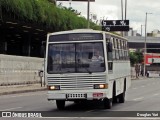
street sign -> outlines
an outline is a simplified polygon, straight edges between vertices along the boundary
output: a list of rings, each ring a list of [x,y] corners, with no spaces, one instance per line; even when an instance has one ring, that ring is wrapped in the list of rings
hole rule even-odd
[[[58,1],[74,1],[72,2],[76,1],[87,2],[88,2],[88,0],[55,0]],[[90,2],[95,2],[95,0],[90,0]]]
[[[129,20],[102,20],[102,30],[105,31],[109,31],[107,32],[112,31],[129,31]]]

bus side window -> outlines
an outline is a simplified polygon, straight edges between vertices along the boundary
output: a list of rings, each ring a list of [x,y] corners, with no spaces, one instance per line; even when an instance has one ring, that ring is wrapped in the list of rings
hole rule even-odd
[[[113,62],[108,62],[108,70],[111,71],[113,70]]]
[[[116,59],[119,60],[119,50],[118,49],[114,52],[116,52]]]
[[[113,46],[111,42],[107,43],[107,56],[108,60],[107,58],[108,62],[108,70],[111,71],[113,70],[113,52],[112,54],[113,50]]]
[[[122,59],[125,60],[125,56],[124,47],[124,41],[122,39],[121,43],[122,47]]]
[[[122,48],[123,50],[122,46],[122,42],[123,41],[119,40],[119,46],[120,44],[119,48],[120,56],[120,60],[123,60],[123,53]]]
[[[115,51],[116,47],[115,38],[113,38],[113,50],[112,54],[113,56],[113,60],[117,59],[116,58],[116,49]]]
[[[114,48],[112,54],[113,60],[117,59],[116,58],[116,52]]]
[[[120,59],[119,52],[118,39],[116,39],[116,46],[117,44],[116,51],[116,59],[119,60]]]

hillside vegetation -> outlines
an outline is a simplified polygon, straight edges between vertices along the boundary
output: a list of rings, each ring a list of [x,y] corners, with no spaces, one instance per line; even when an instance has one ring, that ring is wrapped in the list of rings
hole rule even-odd
[[[54,31],[58,31],[76,29],[83,28],[87,28],[87,20],[83,17],[76,15],[74,12],[70,11],[67,9],[60,8],[56,6],[52,3],[47,0],[0,0],[0,15],[2,18],[7,16],[16,20],[22,21],[35,24],[43,25],[44,27],[52,29]],[[90,25],[92,29],[101,29],[97,25],[91,22],[90,21]]]

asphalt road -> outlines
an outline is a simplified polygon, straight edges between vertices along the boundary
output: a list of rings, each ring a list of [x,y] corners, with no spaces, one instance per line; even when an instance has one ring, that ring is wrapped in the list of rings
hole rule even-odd
[[[139,111],[143,113],[143,111],[147,111],[150,113],[149,111],[155,111],[154,114],[157,111],[160,111],[160,78],[156,77],[158,78],[147,78],[139,80],[132,80],[132,84],[131,88],[127,91],[126,96],[126,102],[124,103],[119,103],[113,104],[113,105],[112,109],[108,110],[109,109],[103,109],[103,106],[99,103],[91,103],[75,104],[71,102],[67,102],[66,104],[66,108],[60,112],[56,107],[55,101],[47,101],[47,97],[46,92],[43,91],[39,92],[26,93],[7,95],[0,96],[0,111],[19,111],[23,112],[28,111],[35,111],[40,112],[45,111],[45,114],[48,114],[49,116],[56,117],[62,117],[60,118],[67,117],[72,117],[72,119],[75,117],[81,117],[81,119],[84,117],[101,117],[102,120],[105,116],[111,115],[115,116],[117,114],[126,114],[124,113],[130,114],[126,112],[129,111],[135,111],[136,113]],[[160,114],[158,116],[160,119]],[[115,112],[110,112],[113,111]]]

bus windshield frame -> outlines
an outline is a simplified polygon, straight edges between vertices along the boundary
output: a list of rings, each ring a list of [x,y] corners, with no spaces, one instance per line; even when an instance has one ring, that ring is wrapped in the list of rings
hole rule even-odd
[[[87,73],[91,74],[95,72],[105,72],[106,69],[105,64],[104,50],[103,41],[96,41],[92,42],[79,42],[61,43],[49,43],[48,46],[48,56],[47,73],[50,74],[54,74],[81,73]]]

